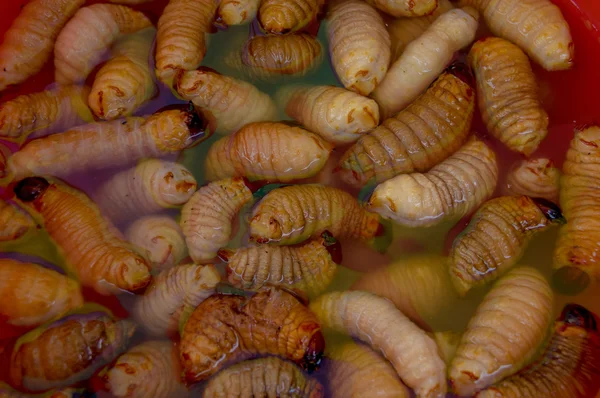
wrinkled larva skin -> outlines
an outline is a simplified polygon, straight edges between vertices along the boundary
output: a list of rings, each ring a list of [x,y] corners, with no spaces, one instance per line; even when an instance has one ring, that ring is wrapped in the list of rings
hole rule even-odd
[[[98,292],[105,295],[136,291],[145,287],[151,280],[150,267],[146,260],[134,251],[132,246],[115,234],[113,226],[103,217],[95,204],[84,193],[57,180],[48,180],[38,177],[30,177],[19,182],[15,188],[15,193],[25,208],[41,219],[41,223],[61,252],[72,271],[76,273],[81,284],[93,288]]]
[[[138,298],[133,311],[134,317],[147,333],[153,336],[171,336],[177,332],[181,318],[198,306],[201,302],[214,293],[214,288],[221,279],[219,272],[213,265],[200,265],[189,264],[180,265],[160,273],[144,294]]]
[[[13,204],[0,199],[0,242],[16,240],[20,238],[30,231],[34,229],[36,225],[32,218],[28,214],[21,211]]]
[[[387,118],[391,117],[408,106],[428,88],[439,76],[452,60],[456,52],[470,44],[474,40],[478,25],[478,17],[476,11],[464,9],[453,9],[441,15],[416,39],[408,45],[401,56],[390,67],[388,72],[383,80],[372,93],[372,97],[378,102],[382,117]]]
[[[21,83],[41,70],[43,66],[50,57],[54,48],[55,40],[66,23],[86,1],[84,0],[33,0],[26,4],[5,34],[4,39],[0,47],[0,92],[8,86]]]
[[[462,297],[474,287],[487,283],[496,279],[516,265],[526,249],[530,241],[535,235],[548,229],[552,223],[552,218],[546,215],[542,207],[538,206],[535,199],[525,196],[503,196],[488,201],[481,206],[474,215],[466,229],[455,239],[450,254],[450,276],[457,291]],[[564,223],[564,219],[556,206],[557,213],[555,217],[559,217],[560,222]]]
[[[323,327],[347,334],[368,344],[375,350],[380,352],[391,362],[401,379],[420,397],[445,397],[446,389],[446,366],[439,356],[435,342],[422,330],[413,323],[396,308],[393,303],[388,300],[368,292],[356,291],[326,293],[311,303],[310,307],[315,313],[321,322]]]
[[[329,12],[327,27],[327,32],[332,66],[343,86],[362,95],[369,95],[382,80],[387,72],[390,59],[390,38],[380,15],[369,5],[363,1],[355,0],[350,0],[335,4]]]
[[[116,397],[139,398],[170,398],[179,397],[184,398],[188,395],[187,390],[180,381],[180,367],[175,348],[172,342],[155,340],[142,343],[132,348],[118,358],[115,364],[111,366],[104,378],[110,393]]]
[[[191,100],[195,106],[210,112],[217,122],[217,134],[228,134],[236,131],[248,123],[275,120],[277,115],[277,108],[270,96],[260,91],[253,85],[244,81],[223,75],[207,68],[201,68],[194,71],[181,72],[175,79],[174,86],[179,96],[185,100]]]
[[[262,180],[288,182],[297,179],[312,177],[320,171],[328,160],[333,145],[327,142],[317,135],[302,128],[276,122],[257,122],[246,125],[235,133],[225,137],[214,143],[209,150],[205,160],[205,175],[208,182],[233,177],[246,177],[251,180]]]
[[[395,370],[385,358],[365,345],[352,342],[338,345],[331,349],[327,349],[327,378],[332,398],[365,397],[374,397],[407,398],[411,396],[409,389],[402,383]]]
[[[555,166],[551,160],[544,158],[532,159],[524,160],[509,172],[507,176],[506,186],[504,189],[504,194],[515,195],[526,195],[532,197],[538,197],[546,199],[555,203],[559,202],[559,191],[561,172],[559,168]]]
[[[493,34],[510,41],[520,47],[536,62],[549,71],[570,69],[573,65],[574,47],[568,24],[564,18],[559,8],[549,0],[461,0],[460,4],[475,7],[482,15],[487,25]]]
[[[31,263],[24,263],[9,259],[0,259],[0,295],[2,299],[0,303],[0,315],[7,318],[9,324],[20,326],[36,326],[61,316],[71,310],[77,308],[83,304],[79,283],[53,270]]]
[[[255,19],[261,0],[246,0],[242,1],[236,0],[221,0],[216,14],[215,21],[216,24],[225,27],[235,25],[244,25],[249,23]]]
[[[223,370],[209,380],[204,390],[203,397],[222,398],[286,397],[303,398],[323,398],[325,394],[325,389],[319,382],[304,375],[302,371],[292,363],[276,357],[267,357],[239,363]]]
[[[262,0],[258,13],[258,20],[263,30],[269,34],[284,34],[294,32],[306,26],[318,13],[322,0]]]
[[[394,17],[416,17],[428,15],[434,11],[438,4],[438,0],[367,0],[367,2],[373,5],[380,10]]]
[[[312,371],[318,368],[324,349],[325,342],[315,315],[293,296],[281,290],[269,289],[256,293],[251,298],[235,295],[216,294],[210,297],[200,304],[191,315],[182,330],[180,346],[180,360],[183,366],[185,377],[188,382],[198,382],[206,379],[226,366],[253,356],[276,355],[294,362],[306,370]]]
[[[302,242],[312,237],[319,237],[323,232],[328,231],[337,238],[353,238],[368,242],[375,236],[380,227],[378,214],[367,212],[352,195],[339,189],[316,184],[303,184],[290,186],[276,189],[268,193],[254,208],[249,226],[250,240],[260,243],[270,243],[278,245],[288,245]]]
[[[185,237],[190,256],[196,263],[210,260],[217,256],[217,251],[227,245],[231,237],[233,220],[243,206],[252,200],[252,192],[241,177],[216,181],[200,188],[183,207],[181,214],[180,225]]]
[[[35,330],[21,337],[12,353],[10,361],[10,380],[12,385],[20,389],[36,392],[57,388],[65,387],[87,379],[92,376],[94,372],[113,360],[126,349],[130,339],[135,330],[135,325],[127,320],[116,321],[104,313],[100,312],[86,314],[77,314],[63,318],[40,330]]]
[[[487,38],[477,41],[470,50],[468,59],[477,81],[477,91],[479,108],[488,131],[512,150],[528,156],[532,154],[547,135],[548,117],[539,100],[537,83],[527,56],[520,48],[506,40],[498,38]]]
[[[57,86],[55,88],[31,94],[23,95],[0,105],[0,137],[6,138],[21,143],[27,138],[44,136],[93,121],[93,117],[87,105],[87,99],[90,89],[84,86]]]
[[[559,319],[554,323],[552,339],[540,359],[520,372],[476,394],[476,398],[533,398],[542,397],[565,398],[584,398],[596,396],[600,386],[600,337],[595,319],[595,315],[579,305],[569,304],[564,309]]]
[[[54,51],[55,81],[60,84],[70,84],[83,82],[91,71],[101,62],[107,51],[120,35],[132,33],[152,25],[149,19],[142,13],[125,6],[108,4],[96,4],[80,9],[60,32],[56,40]]]
[[[428,90],[404,110],[393,117],[383,121],[379,127],[359,139],[342,157],[339,164],[341,168],[340,177],[350,185],[363,186],[370,181],[381,182],[403,173],[425,172],[451,155],[465,143],[469,134],[475,105],[475,93],[470,85],[451,73],[443,73]]]
[[[401,225],[412,227],[430,227],[449,220],[457,220],[475,210],[494,193],[498,178],[498,167],[495,152],[479,139],[471,138],[461,149],[426,173],[401,174],[378,185],[369,200],[367,208]]]
[[[523,267],[512,270],[500,279],[487,294],[469,323],[449,369],[450,382],[456,395],[471,396],[477,391],[487,387],[519,371],[521,367],[531,361],[544,341],[552,321],[553,293],[546,279],[535,269],[528,267]]]

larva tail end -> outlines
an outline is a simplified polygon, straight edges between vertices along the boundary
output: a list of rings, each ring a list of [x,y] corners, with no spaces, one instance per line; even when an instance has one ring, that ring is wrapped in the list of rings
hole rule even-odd
[[[316,333],[314,333],[309,342],[306,352],[304,356],[300,361],[299,366],[307,372],[310,373],[317,371],[320,367],[325,347],[325,340],[322,333],[319,329]]]
[[[596,316],[591,312],[582,306],[577,304],[569,303],[563,309],[559,318],[559,320],[569,325],[581,327],[587,329],[587,330],[598,331],[597,327]]]
[[[41,177],[29,177],[24,179],[17,183],[13,190],[18,199],[24,202],[32,202],[45,192],[50,185],[50,183],[45,179]]]
[[[475,87],[475,82],[474,77],[471,70],[467,64],[461,61],[456,61],[447,68],[446,72],[449,73],[458,78],[467,84],[471,87]]]
[[[565,219],[559,206],[551,201],[547,199],[537,197],[539,198],[532,198],[533,201],[543,213],[546,218],[550,221],[554,223],[561,224],[566,224],[566,219]]]
[[[337,264],[341,264],[343,259],[342,254],[342,249],[341,244],[329,231],[325,231],[321,234],[322,242],[323,246],[325,247],[329,254],[333,262]]]
[[[579,268],[571,266],[564,266],[555,272],[552,277],[552,284],[554,289],[563,294],[573,296],[579,294],[587,288],[591,281],[589,275]]]

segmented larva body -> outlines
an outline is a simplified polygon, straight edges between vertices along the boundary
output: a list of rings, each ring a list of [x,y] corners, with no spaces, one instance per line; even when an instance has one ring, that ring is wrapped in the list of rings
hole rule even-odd
[[[565,223],[560,210],[554,203],[538,199],[532,199],[527,196],[503,196],[484,203],[477,211],[464,231],[455,239],[450,254],[450,273],[453,284],[460,295],[464,295],[472,288],[489,282],[496,279],[516,265],[534,236],[550,227],[553,221]]]
[[[226,134],[236,131],[248,123],[264,121],[270,121],[276,119],[277,109],[270,96],[262,92],[250,83],[220,74],[213,70],[201,67],[199,70],[183,72],[177,75],[174,82],[174,87],[181,98],[192,101],[194,105],[210,112],[217,122],[217,133]]]
[[[0,136],[21,143],[30,136],[37,137],[50,134],[94,121],[86,101],[90,91],[86,86],[58,86],[54,88],[36,93],[21,96],[0,105]]]
[[[135,219],[142,216],[158,212],[167,208],[173,208],[183,205],[191,198],[197,187],[197,182],[189,170],[182,165],[172,162],[155,159],[142,160],[138,165],[116,174],[97,189],[93,196],[98,205],[102,211],[103,215],[115,222],[121,222]]]
[[[67,22],[85,2],[85,0],[32,0],[25,5],[6,32],[0,50],[0,92],[8,86],[21,83],[41,70],[43,66],[50,57],[54,48],[55,40],[63,27]]]
[[[3,299],[0,303],[0,314],[7,319],[8,324],[20,326],[36,326],[61,316],[69,311],[83,305],[83,300],[79,284],[75,281],[53,270],[31,263],[26,263],[9,259],[0,259],[0,295]]]
[[[0,242],[16,240],[22,237],[29,231],[35,228],[36,224],[28,214],[21,211],[13,204],[0,199]]]
[[[249,23],[255,19],[261,0],[246,0],[242,1],[236,0],[221,0],[216,13],[215,22],[216,24],[225,26],[240,25],[244,25]]]
[[[553,292],[545,278],[535,269],[528,267],[522,267],[512,270],[499,280],[487,294],[469,323],[449,369],[449,377],[455,393],[461,396],[471,396],[477,391],[493,384],[517,372],[532,359],[542,344],[552,321]]]
[[[183,207],[181,214],[180,225],[185,237],[190,256],[195,262],[201,262],[213,259],[217,255],[217,251],[228,244],[231,237],[233,219],[245,204],[252,200],[252,191],[241,177],[216,181],[200,188]]]
[[[46,230],[65,258],[67,263],[76,274],[83,285],[93,287],[97,292],[107,295],[142,289],[151,282],[150,266],[144,258],[136,253],[129,244],[113,233],[114,227],[106,221],[95,204],[83,193],[57,180],[49,182],[42,177],[30,177],[19,182],[14,189],[17,198],[33,213],[40,217]]]
[[[116,321],[102,311],[88,314],[76,314],[61,319],[46,327],[43,331],[35,330],[23,336],[13,350],[10,361],[10,378],[11,384],[18,388],[34,392],[43,391],[55,388],[66,387],[89,378],[96,371],[116,358],[119,354],[125,350],[135,330],[135,325],[127,320]]]
[[[55,79],[58,84],[70,84],[83,82],[94,67],[100,63],[110,47],[120,35],[135,32],[153,25],[149,19],[141,13],[126,6],[107,4],[95,4],[80,9],[60,32],[56,40],[54,51]]]
[[[475,105],[474,91],[469,84],[450,73],[444,73],[428,90],[404,110],[383,122],[379,127],[360,138],[342,157],[339,164],[341,168],[341,178],[350,184],[363,187],[372,179],[376,182],[381,182],[402,173],[425,172],[451,155],[465,143],[469,133]]]
[[[258,13],[258,20],[263,30],[269,34],[284,34],[294,32],[303,28],[317,16],[322,0],[262,0]]]
[[[293,296],[281,290],[269,289],[256,293],[251,298],[229,294],[219,294],[211,296],[200,304],[190,316],[182,330],[180,346],[180,360],[184,369],[185,377],[188,382],[202,381],[232,363],[247,359],[252,356],[276,355],[289,360],[307,370],[312,371],[319,367],[324,348],[324,340],[320,326],[314,314]]]
[[[141,398],[151,397],[158,398],[187,397],[187,390],[179,380],[180,368],[175,348],[171,341],[147,341],[132,348],[119,357],[114,365],[110,367],[104,377],[109,391],[114,397]]]
[[[325,389],[318,381],[307,376],[294,364],[276,357],[266,357],[243,362],[224,369],[208,381],[202,397],[226,398],[277,397],[320,398],[325,397]]]
[[[367,2],[373,5],[380,10],[395,17],[415,17],[428,15],[434,11],[438,4],[438,0],[367,0]]]
[[[327,369],[327,378],[332,398],[365,397],[369,396],[382,397],[407,398],[411,396],[408,388],[402,383],[395,370],[385,358],[365,345],[351,342],[338,345],[327,351],[328,364]]]
[[[387,72],[390,59],[390,38],[381,16],[368,4],[363,1],[355,0],[349,0],[334,5],[329,14],[327,26],[327,33],[332,66],[343,86],[362,95],[369,95],[383,79]]]
[[[375,128],[379,123],[379,108],[375,101],[348,90],[333,86],[296,87],[292,86],[281,91],[280,96],[285,108],[286,114],[299,122],[309,130],[319,135],[330,143],[342,145],[356,141],[361,135]]]
[[[211,146],[205,160],[205,175],[207,180],[212,181],[233,177],[246,177],[252,180],[263,180],[287,182],[292,180],[312,177],[320,171],[328,160],[333,145],[327,142],[317,135],[301,128],[277,122],[257,122],[246,125],[233,134],[222,138]]]
[[[214,289],[221,278],[219,273],[213,265],[199,265],[190,264],[186,265],[179,265],[160,273],[155,279],[143,296],[139,297],[135,305],[133,313],[137,322],[143,327],[146,332],[154,336],[164,336],[171,335],[177,332],[181,318],[198,306],[201,302],[214,293]]]
[[[539,197],[558,203],[561,172],[554,164],[551,160],[545,158],[531,159],[524,160],[508,172],[504,194],[515,195],[526,195],[532,197]]]
[[[328,231],[337,238],[353,238],[368,242],[379,232],[379,218],[377,214],[366,211],[352,195],[340,189],[316,184],[304,184],[284,187],[276,189],[268,193],[254,208],[249,226],[250,239],[259,243],[271,243],[279,245],[288,245],[302,242],[312,237],[319,237],[323,232]]]
[[[426,173],[401,174],[378,185],[368,201],[367,209],[399,224],[411,227],[430,227],[449,220],[457,220],[475,210],[494,193],[498,178],[498,165],[494,151],[478,139],[472,138],[459,150]]]
[[[398,112],[404,109],[410,104],[430,86],[448,65],[454,56],[455,52],[469,45],[474,40],[478,25],[478,17],[476,11],[472,9],[453,9],[441,15],[429,26],[425,32],[407,46],[400,58],[391,65],[388,72],[383,80],[372,93],[372,97],[378,102],[382,116],[386,118],[394,116]]]
[[[547,70],[562,70],[569,69],[573,66],[574,48],[568,24],[564,18],[559,8],[549,0],[461,0],[461,4],[473,6],[479,10],[483,16],[486,23],[493,34],[508,40],[517,45],[522,49],[536,62]]]
[[[311,310],[315,312],[323,327],[347,334],[368,344],[375,350],[381,352],[392,364],[400,377],[406,385],[413,389],[419,397],[444,397],[446,392],[446,366],[439,356],[435,342],[422,330],[413,323],[406,317],[388,300],[367,292],[355,291],[326,293],[310,304]]]
[[[180,263],[188,254],[184,236],[177,222],[168,216],[156,215],[158,216],[147,216],[139,219],[130,225],[125,234],[127,240],[135,246],[139,248],[151,264],[153,271],[158,272],[171,268]]]

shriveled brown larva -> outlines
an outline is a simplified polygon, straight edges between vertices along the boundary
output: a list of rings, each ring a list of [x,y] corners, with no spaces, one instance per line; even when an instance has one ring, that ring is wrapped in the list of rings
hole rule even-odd
[[[504,193],[510,195],[526,195],[532,197],[539,197],[558,203],[559,199],[559,191],[561,171],[551,160],[544,158],[538,158],[536,159],[527,159],[522,161],[515,167],[510,170],[507,176],[506,185],[503,190]]]
[[[215,22],[218,25],[225,27],[235,25],[244,25],[250,23],[256,16],[261,0],[221,0],[216,13]]]
[[[135,291],[145,287],[151,282],[150,266],[144,258],[136,253],[130,245],[114,233],[114,227],[106,221],[95,204],[82,192],[57,180],[49,181],[41,177],[29,177],[19,182],[14,188],[15,194],[27,209],[39,217],[46,230],[65,258],[68,265],[83,285],[92,287],[98,292],[104,295]]]
[[[142,343],[132,348],[120,356],[103,377],[110,393],[115,397],[142,398],[150,397],[159,398],[187,397],[187,390],[180,381],[180,368],[175,347],[172,342],[152,340]]]
[[[364,186],[372,179],[376,182],[381,182],[402,173],[425,172],[451,155],[465,143],[469,133],[475,105],[475,95],[464,73],[464,64],[457,64],[446,73],[442,74],[434,84],[412,104],[392,118],[387,119],[377,128],[359,139],[340,159],[341,178],[352,185]]]
[[[83,82],[94,67],[100,63],[110,47],[121,34],[132,33],[152,25],[149,19],[141,13],[126,6],[107,4],[94,4],[80,9],[60,32],[56,40],[54,51],[55,81],[60,84],[70,84]]]
[[[16,240],[22,237],[29,231],[35,228],[36,225],[32,218],[26,213],[17,208],[15,205],[0,198],[0,242]]]
[[[316,17],[323,0],[262,0],[258,12],[258,20],[262,29],[269,34],[285,34],[297,31],[304,27]]]
[[[243,362],[224,369],[208,381],[202,396],[206,398],[224,398],[281,397],[314,398],[325,398],[325,389],[318,381],[305,375],[299,368],[292,363],[276,357],[266,357]]]
[[[512,270],[499,280],[487,294],[469,323],[449,369],[450,382],[456,395],[469,396],[517,372],[532,359],[544,341],[552,321],[553,292],[546,280],[535,268],[521,267]]]
[[[380,15],[368,4],[363,1],[355,0],[348,0],[334,5],[328,14],[327,33],[329,44],[329,49],[332,66],[343,86],[362,95],[369,95],[383,79],[388,70],[390,59],[390,38]]]
[[[7,318],[7,323],[18,326],[36,326],[61,316],[73,309],[77,308],[83,304],[83,300],[79,284],[75,281],[53,270],[31,263],[26,263],[9,259],[0,259],[0,295],[2,299],[0,303],[0,315]]]
[[[367,2],[373,5],[380,10],[394,17],[417,17],[431,14],[436,8],[438,4],[438,0],[367,0]]]
[[[366,211],[352,195],[340,189],[316,184],[305,184],[283,187],[272,190],[255,206],[249,226],[250,240],[260,243],[271,243],[279,245],[288,245],[302,242],[312,237],[317,237],[327,230],[338,239],[349,238],[359,239],[366,242],[371,241],[380,230],[379,218],[377,214]]]
[[[21,83],[41,70],[43,66],[50,57],[54,48],[55,40],[66,23],[86,1],[84,0],[32,0],[25,5],[6,32],[0,50],[0,92],[8,86]]]
[[[181,98],[192,101],[199,108],[209,111],[216,120],[217,124],[216,132],[222,134],[228,134],[236,131],[248,123],[276,120],[277,108],[270,96],[262,92],[250,83],[223,75],[211,69],[202,67],[197,70],[178,73],[174,81],[174,87]]]
[[[154,336],[164,336],[171,335],[177,332],[181,318],[198,306],[201,302],[214,293],[214,289],[221,278],[219,273],[213,265],[200,265],[189,264],[185,265],[179,265],[160,273],[155,279],[143,296],[138,298],[133,311],[134,317],[147,333]]]
[[[378,185],[368,201],[368,209],[401,225],[412,227],[428,227],[436,225],[444,221],[457,220],[475,210],[495,192],[498,176],[498,165],[494,151],[483,142],[473,137],[459,150],[426,173],[401,174]]]
[[[174,208],[186,204],[197,188],[197,182],[189,170],[181,164],[157,159],[142,160],[138,165],[118,173],[97,188],[93,196],[104,215],[116,223],[135,219],[142,216],[159,212],[167,208]]]
[[[326,351],[328,362],[326,368],[331,398],[365,397],[369,396],[380,397],[407,398],[411,396],[408,388],[402,383],[395,370],[386,359],[366,345],[351,342],[337,345]]]
[[[38,137],[54,133],[93,121],[93,116],[87,104],[87,100],[90,90],[84,86],[71,86],[57,86],[51,89],[31,94],[23,95],[0,105],[0,136],[20,143],[31,137]]]
[[[205,159],[205,175],[208,182],[233,177],[246,177],[252,180],[263,180],[287,182],[293,180],[311,177],[318,173],[328,160],[333,145],[327,142],[317,135],[298,127],[279,122],[258,122],[248,124],[233,134],[222,138],[211,146]]]
[[[517,264],[527,247],[530,240],[537,234],[546,230],[553,224],[564,224],[565,220],[558,206],[544,199],[525,196],[502,196],[488,201],[479,208],[464,231],[454,240],[450,254],[450,276],[455,287],[461,296],[466,294],[472,288],[489,282],[496,279]]]

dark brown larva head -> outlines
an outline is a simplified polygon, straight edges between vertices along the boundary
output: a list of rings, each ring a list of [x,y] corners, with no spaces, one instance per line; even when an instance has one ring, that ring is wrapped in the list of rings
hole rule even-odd
[[[564,266],[558,269],[552,276],[552,284],[554,289],[563,294],[568,295],[577,295],[586,289],[589,285],[591,281],[590,276],[580,268],[572,266]]]
[[[451,74],[457,77],[470,86],[473,87],[475,83],[473,75],[471,70],[469,66],[465,62],[459,61],[455,61],[447,68],[446,72]]]
[[[566,221],[559,206],[551,201],[544,198],[532,198],[533,201],[543,213],[548,220],[555,223],[561,224],[565,224]]]
[[[299,364],[300,367],[309,373],[311,373],[319,369],[322,359],[325,347],[325,340],[322,333],[319,329],[317,332],[313,334],[308,344],[307,349],[304,356]]]
[[[324,231],[321,235],[323,245],[329,253],[331,258],[333,262],[339,265],[342,261],[342,250],[341,243],[328,231]]]
[[[258,191],[262,188],[266,186],[271,184],[271,182],[267,180],[255,180],[251,181],[249,180],[245,177],[241,177],[245,186],[250,190],[250,192],[254,193]]]
[[[190,136],[189,138],[190,144],[188,147],[194,146],[204,141],[209,138],[212,134],[212,129],[209,128],[209,120],[196,110],[192,102],[190,101],[187,108],[188,116],[186,123],[190,131]]]
[[[43,194],[50,185],[50,183],[45,179],[41,177],[29,177],[22,180],[16,184],[13,190],[18,199],[24,202],[29,202],[33,201]]]
[[[594,331],[598,331],[597,327],[597,323],[594,314],[582,306],[577,304],[571,304],[566,305],[563,309],[561,314],[558,320],[562,321],[566,324],[583,328]]]

